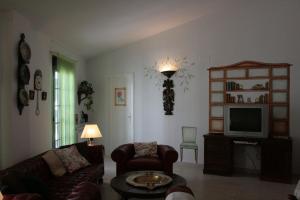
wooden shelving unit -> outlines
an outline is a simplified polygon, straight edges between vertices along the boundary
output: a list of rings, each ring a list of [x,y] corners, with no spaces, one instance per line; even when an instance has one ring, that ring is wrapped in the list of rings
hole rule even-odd
[[[212,67],[208,69],[209,71],[209,133],[215,133],[224,134],[224,106],[228,104],[235,104],[239,103],[248,104],[267,104],[269,107],[269,136],[289,136],[289,110],[290,88],[290,68],[291,64],[285,63],[266,63],[251,61],[245,61],[227,66]],[[238,96],[239,95],[240,99],[238,102]]]

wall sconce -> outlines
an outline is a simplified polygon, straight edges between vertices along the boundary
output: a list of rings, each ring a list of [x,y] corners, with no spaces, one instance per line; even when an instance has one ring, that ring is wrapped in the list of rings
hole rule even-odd
[[[169,63],[167,63],[160,68],[160,72],[168,78],[163,82],[163,87],[165,88],[163,91],[163,103],[165,114],[166,115],[173,115],[174,102],[175,98],[175,93],[173,89],[174,87],[173,80],[169,79],[176,73],[177,69],[177,67],[176,66]]]

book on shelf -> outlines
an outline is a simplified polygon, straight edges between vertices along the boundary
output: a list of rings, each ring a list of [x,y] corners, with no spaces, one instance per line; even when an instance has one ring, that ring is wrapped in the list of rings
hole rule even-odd
[[[229,91],[239,90],[242,89],[242,85],[238,83],[231,81],[230,82],[226,82],[226,90]]]

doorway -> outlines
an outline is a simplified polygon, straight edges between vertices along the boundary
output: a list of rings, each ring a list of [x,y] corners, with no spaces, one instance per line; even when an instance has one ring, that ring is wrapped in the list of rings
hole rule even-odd
[[[109,112],[109,138],[107,148],[110,154],[116,147],[122,144],[129,143],[133,142],[134,134],[134,128],[133,105],[133,100],[134,78],[134,73],[126,74],[114,75],[109,77],[109,95],[110,99]]]

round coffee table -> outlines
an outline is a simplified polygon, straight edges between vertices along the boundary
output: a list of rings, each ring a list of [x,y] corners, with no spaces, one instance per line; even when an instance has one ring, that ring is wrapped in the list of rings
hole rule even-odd
[[[145,188],[137,187],[131,185],[126,182],[126,180],[128,176],[137,173],[135,172],[129,172],[127,173],[116,177],[111,180],[111,187],[122,196],[123,199],[136,198],[146,198],[144,199],[159,198],[164,197],[166,193],[169,188],[178,185],[186,185],[186,180],[182,177],[178,175],[174,174],[171,176],[173,180],[170,184],[150,190]]]

